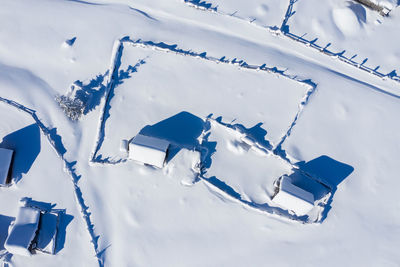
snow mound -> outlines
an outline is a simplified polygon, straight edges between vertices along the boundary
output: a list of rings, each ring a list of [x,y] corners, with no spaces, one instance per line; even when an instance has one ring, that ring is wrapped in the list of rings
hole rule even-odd
[[[361,22],[362,20],[362,13],[357,9],[355,9],[350,7],[346,7],[344,8],[337,8],[332,11],[333,20],[338,29],[340,30],[343,35],[348,36],[352,36],[356,34],[357,32],[361,30],[362,26]]]
[[[192,150],[185,149],[180,149],[182,150],[170,160],[165,168],[165,173],[170,177],[175,177],[180,180],[181,184],[186,186],[190,186],[194,184],[198,178],[200,170],[199,168],[200,162],[200,152]]]

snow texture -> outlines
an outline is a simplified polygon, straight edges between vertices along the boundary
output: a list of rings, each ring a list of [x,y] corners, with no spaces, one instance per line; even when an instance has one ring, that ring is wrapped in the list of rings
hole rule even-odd
[[[164,164],[167,152],[169,146],[169,142],[164,140],[144,135],[138,134],[132,140],[129,144],[129,158],[136,161],[146,164],[158,167],[158,168],[162,168]]]

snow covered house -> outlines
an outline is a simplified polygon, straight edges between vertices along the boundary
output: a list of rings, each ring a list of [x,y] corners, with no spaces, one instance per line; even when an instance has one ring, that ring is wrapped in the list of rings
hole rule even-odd
[[[300,216],[308,213],[314,206],[314,198],[313,194],[293,184],[289,176],[283,175],[280,180],[278,191],[272,200],[274,202],[280,206],[286,209],[294,212],[295,214]]]
[[[6,185],[10,182],[11,178],[11,167],[13,154],[13,150],[2,148],[0,148],[0,186],[2,186]]]
[[[29,207],[21,207],[14,223],[5,242],[4,246],[9,253],[25,256],[30,256],[33,241],[36,235],[36,232],[38,228],[40,216],[40,210]]]
[[[31,256],[33,250],[37,250],[51,254],[55,254],[56,248],[56,241],[58,233],[59,217],[61,211],[43,211],[37,208],[27,206],[21,207],[15,221],[12,225],[4,245],[9,253],[25,256]]]
[[[137,134],[132,140],[129,144],[129,157],[130,159],[160,168],[162,168],[166,159],[167,153],[170,143],[165,140],[153,137]]]

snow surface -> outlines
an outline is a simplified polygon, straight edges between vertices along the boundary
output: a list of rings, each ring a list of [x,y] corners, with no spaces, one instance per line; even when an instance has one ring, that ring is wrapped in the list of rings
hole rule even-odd
[[[398,82],[399,42],[399,7],[394,8],[387,17],[344,1],[210,1],[217,11],[202,8],[184,1],[138,0],[49,1],[2,0],[0,11],[0,112],[0,136],[15,152],[12,187],[0,187],[0,259],[10,266],[362,266],[399,266],[400,227],[399,202],[396,198],[399,186],[398,173],[400,87]],[[4,247],[9,225],[17,216],[20,198],[28,197],[42,205],[65,209],[56,255],[38,254],[28,258],[8,253]],[[311,223],[304,217],[294,218],[260,209],[273,196],[274,182],[282,173],[294,178],[305,175],[326,184],[330,190],[330,196],[322,185],[308,182],[302,187],[322,188],[312,192],[317,202],[329,195],[328,201],[317,223]],[[171,143],[171,154],[162,170],[127,161],[127,153],[119,150],[121,140],[128,140],[138,132],[164,139]],[[69,120],[54,99],[58,95],[69,95],[70,91],[86,105],[78,122]],[[207,116],[220,124],[233,125],[250,134],[246,136],[206,127]],[[320,45],[321,49],[290,39],[289,32]],[[339,55],[328,56],[323,50],[330,42],[328,49],[352,59],[355,63],[343,61]]]

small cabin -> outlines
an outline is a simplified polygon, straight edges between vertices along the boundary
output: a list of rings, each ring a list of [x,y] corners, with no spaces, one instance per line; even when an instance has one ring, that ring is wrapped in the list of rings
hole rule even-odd
[[[24,207],[21,207],[15,221],[12,225],[7,238],[4,244],[5,249],[10,253],[23,256],[31,256],[33,251],[39,251],[51,254],[56,254],[56,242],[61,211],[45,211],[29,206]]]
[[[29,207],[21,207],[14,223],[5,242],[4,246],[9,253],[25,256],[30,256],[31,254],[32,244],[36,234],[39,224],[40,214],[40,210]]]
[[[129,158],[136,161],[146,164],[161,168],[163,167],[167,156],[167,152],[170,144],[168,141],[161,139],[144,135],[138,134],[133,138],[129,144]]]
[[[4,186],[11,182],[11,169],[13,154],[13,150],[2,148],[0,148],[0,186]]]
[[[280,179],[280,181],[278,190],[272,200],[274,202],[283,208],[292,211],[299,216],[307,214],[314,206],[314,198],[313,194],[293,184],[291,178],[285,175]]]

